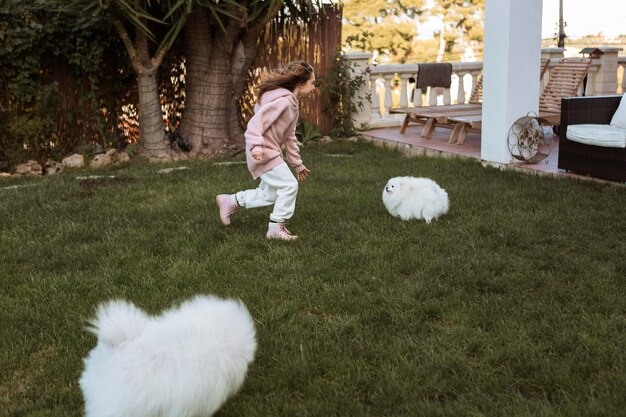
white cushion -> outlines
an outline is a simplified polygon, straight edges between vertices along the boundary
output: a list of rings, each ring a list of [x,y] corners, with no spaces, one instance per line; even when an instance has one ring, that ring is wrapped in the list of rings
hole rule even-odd
[[[626,129],[626,94],[624,94],[621,99],[618,108],[612,118],[610,125]]]
[[[569,125],[567,128],[567,139],[572,141],[595,146],[622,148],[626,148],[626,129],[615,126],[606,125],[584,124],[578,125]]]

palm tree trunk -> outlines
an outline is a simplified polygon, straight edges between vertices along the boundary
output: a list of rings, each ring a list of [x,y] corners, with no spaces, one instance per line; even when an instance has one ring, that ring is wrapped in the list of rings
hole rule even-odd
[[[243,149],[245,145],[244,131],[241,125],[240,116],[240,100],[243,95],[248,77],[248,71],[256,59],[258,49],[255,42],[251,44],[241,40],[234,49],[233,58],[233,62],[231,70],[231,77],[233,80],[233,95],[231,101],[229,122],[231,134],[231,143],[230,148],[235,151],[239,151]]]
[[[160,105],[156,76],[154,71],[145,71],[138,75],[139,117],[139,142],[141,146],[141,153],[151,159],[170,159],[172,156],[170,150],[170,145],[165,133],[165,128]]]
[[[261,32],[269,20],[279,11],[280,1],[271,9],[267,9],[265,15],[250,24],[242,26],[241,21],[231,18],[225,26],[225,30],[218,27],[211,28],[206,13],[193,13],[185,25],[185,51],[187,59],[186,106],[181,126],[183,133],[193,145],[195,154],[205,156],[212,156],[236,152],[244,148],[244,137],[239,118],[239,102],[245,89],[248,72],[256,57],[258,40]],[[234,13],[238,10],[232,9]]]
[[[233,93],[230,72],[231,64],[232,44],[228,45],[228,37],[219,29],[212,33],[206,13],[198,11],[190,17],[185,28],[185,44],[187,76],[186,81],[186,99],[184,116],[181,123],[182,132],[192,145],[194,155],[201,156],[213,156],[226,153],[231,142],[231,136],[229,118]]]
[[[152,58],[149,52],[147,38],[141,31],[137,30],[134,45],[121,22],[114,19],[113,23],[122,39],[130,56],[132,66],[137,75],[139,103],[139,134],[140,154],[152,159],[171,159],[173,155],[166,135],[164,122],[162,116],[157,81],[156,77],[163,55]]]
[[[184,115],[182,119],[180,128],[183,134],[189,141],[192,147],[192,154],[196,155],[202,152],[203,147],[202,140],[209,116],[203,98],[210,94],[209,75],[208,71],[212,56],[212,45],[213,39],[205,10],[199,8],[189,18],[184,29],[185,65],[186,69],[185,90],[186,94]]]

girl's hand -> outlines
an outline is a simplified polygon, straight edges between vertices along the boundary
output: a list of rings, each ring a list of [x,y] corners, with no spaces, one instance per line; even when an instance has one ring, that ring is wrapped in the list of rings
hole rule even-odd
[[[302,182],[306,180],[308,176],[311,171],[305,168],[305,169],[297,173],[297,177],[298,181]]]
[[[257,161],[261,161],[263,156],[263,153],[261,152],[254,152],[250,155]]]

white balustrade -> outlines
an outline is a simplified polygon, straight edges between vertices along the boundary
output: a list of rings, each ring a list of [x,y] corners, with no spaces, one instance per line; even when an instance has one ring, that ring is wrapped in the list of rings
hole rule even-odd
[[[359,114],[362,119],[369,120],[369,127],[399,126],[404,118],[403,114],[389,113],[393,108],[420,107],[426,104],[430,106],[455,103],[466,103],[482,71],[482,62],[457,62],[452,64],[452,76],[450,88],[443,89],[442,94],[437,97],[437,88],[427,88],[425,101],[421,89],[415,89],[415,81],[418,70],[418,64],[399,64],[371,65],[366,68],[371,102],[369,106],[365,103],[364,111],[369,114]],[[600,77],[607,68],[603,66],[603,62],[593,59],[584,89],[584,95],[602,94],[598,87],[602,85]],[[622,75],[620,85],[622,93],[626,91],[626,57],[617,57],[617,72],[621,66]],[[558,55],[543,56],[552,59],[542,80],[542,88],[549,78],[551,70],[558,61]],[[617,77],[614,90],[618,91]],[[579,94],[583,94],[582,85]],[[360,60],[368,59],[358,56]]]
[[[372,98],[371,109],[372,124],[378,126],[398,123],[404,116],[390,113],[391,109],[398,107],[402,108],[409,107],[421,107],[424,102],[421,89],[415,89],[415,80],[418,70],[418,64],[393,64],[389,65],[370,66],[370,93]],[[441,104],[465,103],[470,94],[469,88],[473,86],[482,69],[482,63],[454,63],[451,84],[451,88],[442,89],[442,94],[438,97],[436,88],[427,88],[427,104],[433,106]],[[452,100],[451,90],[456,90],[455,101]],[[472,79],[468,84],[464,79],[466,75]]]

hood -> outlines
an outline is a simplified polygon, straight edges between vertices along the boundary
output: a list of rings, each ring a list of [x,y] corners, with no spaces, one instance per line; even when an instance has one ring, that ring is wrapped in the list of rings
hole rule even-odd
[[[287,97],[294,109],[298,109],[298,100],[292,92],[287,89],[283,88],[279,88],[267,92],[263,94],[259,104],[261,106],[276,100],[282,97]]]

